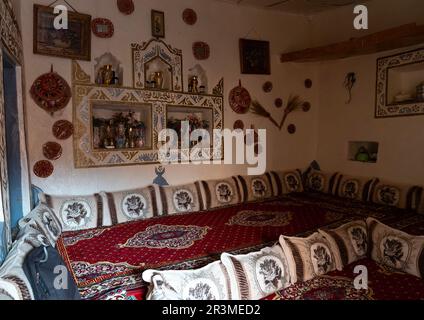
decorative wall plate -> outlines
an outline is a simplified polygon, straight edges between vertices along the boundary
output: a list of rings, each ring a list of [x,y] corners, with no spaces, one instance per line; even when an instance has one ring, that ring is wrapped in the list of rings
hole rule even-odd
[[[267,93],[271,92],[273,90],[273,86],[272,82],[268,81],[264,83],[263,87],[263,91]]]
[[[289,134],[295,134],[297,130],[296,126],[294,124],[290,124],[288,127],[288,129],[287,129]]]
[[[117,0],[117,5],[120,12],[124,14],[129,15],[133,13],[135,8],[134,9],[134,4],[132,0]]]
[[[44,160],[40,161],[39,161],[34,165],[33,170],[34,173],[37,177],[42,178],[47,178],[53,174],[54,168],[53,164],[50,161]]]
[[[210,54],[210,48],[208,44],[204,42],[196,42],[194,43],[193,44],[193,53],[194,57],[198,60],[205,60],[209,58]]]
[[[309,89],[312,88],[313,83],[311,79],[306,79],[304,85],[305,83],[305,88]]]
[[[190,25],[194,25],[197,21],[197,15],[195,11],[192,9],[188,8],[183,11],[183,19],[186,24]]]
[[[233,128],[234,130],[241,129],[239,130],[244,130],[244,126],[245,127],[243,122],[242,120],[238,120],[236,121],[235,122]]]
[[[74,131],[74,128],[72,123],[66,120],[58,120],[53,126],[52,130],[54,137],[58,139],[59,140],[65,140],[71,137]]]
[[[309,112],[311,109],[311,104],[308,102],[304,102],[302,106],[303,111],[305,112]]]
[[[281,98],[277,98],[275,101],[275,105],[277,108],[281,108],[283,105],[283,100]]]
[[[70,100],[72,95],[71,90],[65,79],[52,70],[50,73],[43,74],[35,80],[31,88],[30,92],[31,96],[37,105],[49,113],[52,114],[66,107]]]
[[[240,81],[238,86],[231,90],[229,97],[229,104],[233,111],[239,114],[244,114],[248,112],[252,101],[251,97],[248,91],[241,85],[241,81]]]
[[[113,36],[114,32],[114,26],[111,20],[103,18],[95,18],[97,19],[92,20],[92,31],[97,37],[104,38],[110,38]]]
[[[62,146],[59,144],[55,142],[47,142],[47,143],[43,145],[43,153],[45,157],[49,160],[58,160],[62,155]]]

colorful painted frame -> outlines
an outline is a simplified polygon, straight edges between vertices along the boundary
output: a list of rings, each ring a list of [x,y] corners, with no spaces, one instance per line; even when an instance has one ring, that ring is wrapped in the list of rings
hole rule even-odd
[[[376,91],[376,97],[375,118],[382,118],[408,116],[424,115],[424,101],[417,101],[393,103],[388,103],[388,89],[389,71],[394,68],[420,63],[424,62],[424,48],[421,48],[410,51],[377,59]]]

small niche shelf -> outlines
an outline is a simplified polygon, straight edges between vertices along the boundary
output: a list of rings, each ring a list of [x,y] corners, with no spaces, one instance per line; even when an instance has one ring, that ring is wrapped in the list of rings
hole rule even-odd
[[[350,141],[348,144],[348,160],[357,162],[368,163],[377,163],[378,160],[379,144],[378,142],[366,141]]]

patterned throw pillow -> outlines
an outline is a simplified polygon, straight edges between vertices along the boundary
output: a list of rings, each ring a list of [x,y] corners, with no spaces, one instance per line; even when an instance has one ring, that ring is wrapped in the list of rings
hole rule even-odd
[[[56,243],[58,239],[62,233],[61,223],[52,210],[44,204],[40,203],[36,208],[32,210],[30,214],[29,214],[19,222],[19,226],[21,233],[28,232],[33,232],[28,230],[32,229],[38,231],[42,235],[46,237],[48,241],[51,246],[55,247]]]
[[[203,210],[204,210],[204,203],[201,195],[200,182],[195,182],[197,183],[185,185],[172,187],[173,186],[159,187],[160,200],[159,203],[161,203],[162,207],[161,209],[162,215],[169,215],[181,213],[197,212]]]
[[[201,181],[202,191],[204,202],[204,209],[208,210],[210,209],[229,206],[239,204],[241,201],[241,196],[240,189],[237,183],[237,179],[235,178],[217,180],[207,181]]]
[[[336,193],[336,188],[337,184],[336,183],[339,173],[329,173],[320,171],[312,170],[309,174],[307,178],[306,185],[307,190],[310,191],[330,194],[335,195]]]
[[[107,193],[101,193],[105,204],[105,216],[110,217],[110,224],[114,225],[127,222],[159,216],[159,212],[157,204],[157,187],[153,186],[149,186],[144,188],[119,192]]]
[[[59,196],[52,196],[41,193],[39,196],[40,203],[47,205],[51,209],[52,209],[58,219],[61,223],[62,230],[63,232],[96,228],[106,225],[104,220],[103,207],[103,200],[100,194],[96,194],[92,196],[79,196],[75,197]]]
[[[372,190],[372,201],[377,204],[379,204],[396,207],[409,210],[418,211],[419,207],[419,204],[423,189],[421,187],[401,184],[396,184],[388,182],[382,181],[377,180]]]
[[[302,174],[301,170],[293,170],[289,171],[276,171],[271,172],[274,182],[274,196],[281,196],[286,194],[303,192],[304,190],[302,179]]]
[[[326,239],[330,243],[333,254],[334,253],[337,269],[341,271],[347,265],[364,258],[367,257],[368,249],[368,234],[366,221],[360,220],[356,221],[350,222],[336,229],[330,230],[319,229],[319,231]]]
[[[236,256],[224,253],[221,257],[221,261],[225,266],[229,274],[231,281],[231,292],[234,300],[258,300],[264,298],[277,291],[286,288],[291,284],[288,263],[279,244],[271,248],[266,248],[258,252]]]
[[[307,281],[332,271],[336,270],[335,254],[333,252],[331,245],[324,237],[324,236],[317,232],[307,238],[288,237],[282,236],[280,238],[280,243],[288,262],[291,280],[292,283]]]
[[[369,200],[371,187],[372,187],[376,179],[369,178],[357,177],[341,174],[337,177],[336,186],[336,195],[340,197],[355,200],[359,200],[368,202]]]
[[[372,218],[368,218],[367,221],[368,229],[370,237],[371,254],[371,258],[378,263],[385,265],[396,270],[422,278],[424,278],[424,236],[414,236],[388,226]]]
[[[260,176],[238,176],[237,179],[240,190],[243,198],[243,202],[255,202],[265,200],[274,197],[273,182],[272,178],[271,173],[267,173]]]
[[[147,300],[231,300],[231,295],[228,275],[224,265],[219,261],[197,270],[177,271],[173,270],[167,271],[146,270],[142,275],[144,281],[150,284]]]

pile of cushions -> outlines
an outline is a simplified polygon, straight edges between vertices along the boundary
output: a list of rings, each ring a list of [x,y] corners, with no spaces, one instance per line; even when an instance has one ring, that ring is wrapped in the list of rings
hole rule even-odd
[[[111,193],[103,192],[88,196],[77,196],[71,197],[42,194],[39,195],[41,206],[48,206],[54,213],[62,231],[68,231],[83,230],[114,225],[131,221],[169,215],[206,211],[213,209],[236,205],[242,203],[256,202],[270,199],[294,192],[304,192],[300,170],[281,172],[269,172],[260,176],[240,176],[210,181],[199,181],[189,184],[177,186],[161,186],[153,185],[137,189]]]
[[[281,236],[278,244],[250,254],[239,256],[223,253],[220,260],[198,270],[176,271],[162,271],[148,270],[143,273],[143,280],[151,285],[147,299],[152,300],[259,300],[299,282],[307,281],[323,275],[335,270],[343,270],[345,266],[365,258],[370,258],[379,264],[385,266],[391,270],[410,274],[420,278],[424,278],[424,236],[413,236],[392,228],[372,218],[350,222],[336,229],[321,229],[307,238]]]
[[[394,207],[405,209],[419,213],[424,214],[424,188],[420,186],[409,185],[396,183],[375,178],[367,178],[350,176],[339,173],[331,173],[315,170],[311,170],[306,179],[305,190],[329,194],[340,197]]]

